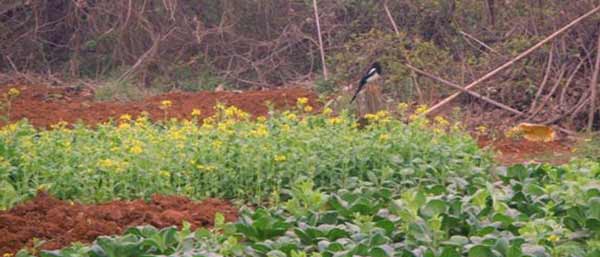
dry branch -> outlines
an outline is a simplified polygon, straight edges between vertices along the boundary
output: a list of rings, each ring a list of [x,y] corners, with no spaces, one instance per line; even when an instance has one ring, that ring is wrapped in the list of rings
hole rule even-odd
[[[463,88],[467,90],[472,88],[476,86],[486,80],[494,76],[501,71],[509,67],[518,61],[532,53],[534,51],[574,26],[586,18],[592,15],[600,10],[600,6],[598,6],[593,9],[585,14],[574,20],[535,45],[504,64],[468,85]],[[445,105],[460,95],[462,91],[454,94],[443,100],[426,111],[425,114],[427,115],[432,113],[441,107]]]
[[[319,14],[318,11],[317,0],[313,0],[313,4],[315,19],[317,29],[319,44],[320,53],[321,57],[323,72],[324,79],[326,80],[328,79],[328,75],[326,66],[324,49],[323,44],[321,31]]]
[[[455,83],[446,80],[425,71],[419,69],[408,64],[405,64],[408,68],[417,73],[430,78],[443,84],[452,87],[461,91],[462,92],[467,93],[483,101],[500,108],[518,115],[523,115],[523,112],[489,98],[488,98],[470,90],[466,89]]]
[[[596,58],[594,72],[592,76],[592,79],[590,83],[590,90],[591,94],[589,111],[588,114],[588,118],[587,131],[590,133],[594,122],[594,116],[596,112],[596,100],[597,96],[598,78],[599,73],[600,69],[600,33],[598,34],[597,47]]]
[[[383,4],[384,8],[385,11],[389,20],[393,27],[395,33],[398,35],[400,34],[398,27],[389,9],[388,4],[388,0],[385,0]]]
[[[539,99],[548,80],[551,70],[553,61],[554,51],[551,50],[549,53],[546,70],[542,81],[536,93],[535,97],[532,101],[530,108],[528,112],[531,113],[535,110],[537,100]]]

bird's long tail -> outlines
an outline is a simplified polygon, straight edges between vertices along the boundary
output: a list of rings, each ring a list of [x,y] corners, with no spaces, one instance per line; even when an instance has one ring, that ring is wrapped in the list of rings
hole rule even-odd
[[[362,89],[364,85],[364,83],[361,83],[358,88],[354,95],[353,96],[350,102],[351,103],[353,103],[354,99],[355,100]]]

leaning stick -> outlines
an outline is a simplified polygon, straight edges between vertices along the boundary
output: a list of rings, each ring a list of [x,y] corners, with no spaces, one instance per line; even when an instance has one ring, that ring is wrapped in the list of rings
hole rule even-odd
[[[574,20],[562,28],[519,55],[518,56],[480,78],[468,85],[463,88],[467,90],[476,86],[486,80],[492,77],[501,71],[512,65],[516,62],[527,56],[537,49],[558,36],[583,20],[588,17],[600,10],[600,6],[596,7],[582,16]],[[460,95],[462,91],[455,93],[440,102],[432,107],[423,114],[427,115],[430,114],[451,101]]]
[[[315,17],[317,29],[319,45],[320,50],[321,60],[323,68],[323,75],[325,80],[329,79],[328,78],[328,74],[326,66],[324,49],[323,44],[321,30],[319,16],[317,2],[317,0],[313,0],[313,4]]]
[[[588,119],[587,130],[589,132],[591,132],[593,125],[594,121],[594,117],[596,109],[597,88],[598,86],[598,77],[600,69],[600,33],[598,37],[596,59],[595,64],[595,68],[594,72],[592,76],[592,80],[590,83],[590,89],[591,93],[590,104],[588,115]]]
[[[523,115],[524,113],[511,107],[479,94],[470,90],[464,88],[457,84],[434,75],[425,71],[419,69],[409,64],[405,64],[405,66],[417,73],[430,78],[441,83],[459,90],[462,92],[467,93],[481,100],[500,108],[518,115]]]
[[[384,9],[391,23],[396,34],[396,35],[400,35],[400,33],[397,25],[393,18],[393,17],[388,7],[388,0],[385,0],[383,5],[384,7]]]

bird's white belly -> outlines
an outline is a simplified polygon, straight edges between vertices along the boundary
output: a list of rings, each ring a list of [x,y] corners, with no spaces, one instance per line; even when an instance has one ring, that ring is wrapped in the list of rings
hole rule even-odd
[[[370,76],[367,80],[367,82],[371,82],[376,80],[380,78],[380,75],[376,73],[374,75]]]

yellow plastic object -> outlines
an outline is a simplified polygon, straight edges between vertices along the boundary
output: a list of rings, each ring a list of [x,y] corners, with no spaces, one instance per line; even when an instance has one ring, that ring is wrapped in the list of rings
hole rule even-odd
[[[539,142],[550,142],[555,140],[556,132],[550,127],[545,125],[537,124],[525,123],[521,123],[510,130],[511,134],[514,133],[522,134],[524,138],[530,141]]]

